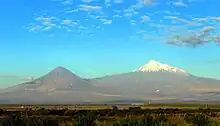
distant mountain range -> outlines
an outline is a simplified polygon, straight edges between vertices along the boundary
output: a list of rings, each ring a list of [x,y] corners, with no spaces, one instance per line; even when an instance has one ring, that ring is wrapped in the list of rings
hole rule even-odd
[[[11,103],[15,104],[26,103],[38,103],[49,104],[56,103],[54,104],[81,103],[86,103],[90,102],[99,103],[107,103],[115,101],[146,101],[157,102],[161,101],[165,102],[190,101],[211,101],[220,99],[220,80],[198,77],[192,75],[188,73],[181,69],[174,67],[153,60],[133,72],[91,79],[84,79],[74,74],[68,70],[62,67],[58,67],[53,70],[47,74],[41,77],[31,81],[11,87],[5,89],[0,92],[0,99],[1,103]]]

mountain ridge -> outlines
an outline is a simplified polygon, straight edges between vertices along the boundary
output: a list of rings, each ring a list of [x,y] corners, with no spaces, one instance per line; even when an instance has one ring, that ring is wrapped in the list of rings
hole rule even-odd
[[[32,81],[21,84],[5,89],[5,92],[0,95],[0,101],[5,101],[19,103],[31,103],[71,103],[87,101],[95,102],[125,100],[136,100],[141,99],[146,100],[159,100],[161,101],[166,100],[177,99],[181,100],[188,99],[197,99],[201,100],[204,98],[212,100],[215,99],[220,99],[220,81],[215,79],[211,79],[193,76],[187,76],[184,74],[174,74],[177,72],[170,72],[158,71],[151,71],[143,72],[139,71],[110,75],[98,78],[86,79],[78,76],[67,69],[63,67],[57,67],[43,76],[36,79]],[[215,95],[210,96],[210,92]],[[161,64],[157,62],[155,63],[161,65]]]

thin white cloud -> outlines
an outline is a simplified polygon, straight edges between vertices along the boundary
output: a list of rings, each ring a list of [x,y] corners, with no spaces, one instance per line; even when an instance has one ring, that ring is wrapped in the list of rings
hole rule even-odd
[[[70,31],[85,35],[85,34],[90,35],[86,31],[91,29],[90,25],[82,25],[81,21],[77,22],[74,20],[69,20],[67,16],[69,12],[70,13],[78,12],[79,10],[87,12],[82,13],[85,17],[83,21],[87,20],[88,22],[92,17],[92,20],[100,21],[101,24],[109,25],[113,23],[114,19],[110,19],[113,18],[130,17],[127,23],[130,23],[131,26],[135,26],[136,32],[134,33],[142,33],[146,34],[145,38],[151,39],[164,38],[168,44],[183,46],[187,46],[191,45],[195,46],[207,43],[211,41],[215,41],[216,43],[220,43],[220,37],[214,33],[216,29],[217,31],[217,26],[220,21],[220,17],[202,17],[194,18],[194,16],[188,16],[184,15],[178,16],[181,14],[178,12],[167,10],[157,11],[151,14],[143,13],[147,15],[139,15],[139,9],[146,7],[151,6],[158,4],[156,2],[161,0],[135,0],[134,4],[126,6],[126,8],[115,10],[116,9],[110,10],[114,12],[111,17],[106,16],[104,12],[104,7],[112,5],[115,3],[119,3],[126,2],[125,0],[103,0],[103,6],[97,4],[95,5],[96,0],[79,0],[85,4],[78,5],[77,9],[75,8],[68,8],[64,11],[67,15],[63,15],[65,20],[56,19],[55,17],[40,17],[36,18],[36,23],[34,23],[28,27],[28,31],[47,31],[56,28],[64,29]],[[180,7],[188,7],[187,4],[192,5],[186,0],[173,0],[169,4],[173,6]],[[147,23],[143,26],[148,26],[152,28],[152,30],[146,32],[146,29],[139,30],[136,26],[141,23]],[[156,20],[150,18],[157,14],[163,17],[164,15],[164,19],[160,19]],[[55,0],[61,3],[69,1],[71,5],[75,0]],[[99,24],[100,26],[94,25],[96,26],[92,26],[92,29],[96,29],[97,31],[102,31],[97,29],[104,29],[100,27],[101,26],[104,26]],[[132,20],[133,17],[139,17],[139,20]],[[156,36],[151,32],[157,33],[157,38],[153,36]],[[142,34],[138,34],[139,37],[144,35]],[[187,32],[190,34],[181,34]],[[149,34],[154,37],[147,36]],[[94,1],[94,4],[89,4]],[[52,33],[51,31],[47,33]],[[95,33],[91,33],[92,35]],[[211,20],[211,22],[208,21]],[[196,28],[196,30],[193,29]]]
[[[112,5],[109,3],[107,5],[106,3],[106,8],[108,8]]]
[[[212,19],[218,22],[220,22],[220,17],[212,17]]]
[[[169,5],[172,5],[178,7],[187,7],[189,6],[182,1],[184,0],[180,0],[176,1],[168,2]]]
[[[97,6],[87,5],[80,5],[80,10],[87,11],[99,11],[103,8],[101,6]]]
[[[101,18],[99,20],[104,24],[112,24],[112,20],[109,20]]]
[[[51,28],[57,25],[49,21],[44,21],[46,22],[42,22],[43,25],[47,27],[51,27]]]
[[[68,32],[73,32],[74,31],[73,27],[74,29],[74,26],[78,26],[79,24],[78,23],[73,21],[74,20],[65,19],[67,20],[63,20],[61,24],[65,25],[63,26],[63,30],[64,29]]]
[[[214,28],[216,27],[211,26],[207,26],[203,28],[202,27],[201,32],[206,33],[210,32],[216,29]]]
[[[210,19],[208,18],[194,18],[191,20],[195,21],[200,22],[206,22]]]
[[[104,24],[112,24],[112,20],[107,20],[102,23]]]
[[[131,25],[136,26],[136,21],[134,20],[129,21],[131,22]]]
[[[156,3],[156,0],[137,0],[137,3],[134,5],[133,6],[134,8],[139,9],[143,8],[144,7],[149,7],[157,5],[159,3]]]
[[[50,26],[46,26],[48,27],[44,27],[43,30],[44,31],[48,31],[52,29],[52,27]]]
[[[149,6],[153,5],[154,1],[155,0],[143,0],[143,4],[147,6]]]
[[[132,12],[136,11],[132,8],[127,8],[129,9],[125,9],[124,12]]]
[[[100,19],[107,18],[107,16],[103,15],[94,15],[92,14],[88,16],[91,16],[89,17],[96,19]]]
[[[36,20],[39,21],[43,21],[48,22],[49,21],[56,20],[58,18],[51,16],[53,17],[37,17]]]
[[[218,36],[217,34],[216,36],[212,36],[210,37],[211,39],[212,40],[216,42],[216,44],[220,44],[220,35]]]
[[[125,13],[124,16],[126,17],[130,17],[134,14],[130,13]]]
[[[189,3],[199,2],[203,2],[207,0],[188,0]]]
[[[56,18],[58,17],[48,16],[40,16],[35,18],[35,22],[30,23],[28,27],[27,25],[27,30],[31,32],[42,31],[47,31],[51,30],[55,28],[61,28],[59,24],[60,24],[60,19]]]
[[[74,21],[70,20],[66,19],[68,20],[63,20],[63,24],[69,25],[74,23],[72,22]]]
[[[146,30],[140,29],[137,33],[136,31],[137,34],[146,33]]]
[[[107,8],[111,6],[111,0],[105,0],[105,4]]]
[[[37,16],[36,21],[40,23],[41,24],[32,25],[32,27],[28,30],[30,31],[34,31],[39,30],[46,31],[50,30],[55,27],[57,27],[59,26],[55,23],[53,22],[60,20],[55,17],[38,17]]]
[[[158,11],[154,12],[155,14],[162,13],[170,15],[180,15],[180,13],[178,12],[172,11],[172,12],[168,10],[161,10],[163,11]]]
[[[143,15],[145,16],[141,16],[141,23],[144,23],[150,20],[151,18],[149,16]]]
[[[116,14],[112,16],[114,17],[112,18],[121,18],[122,16],[118,14]]]
[[[32,25],[26,28],[28,29],[28,30],[32,32],[33,31],[37,31],[42,29],[42,26],[40,25]]]
[[[69,5],[73,4],[73,0],[66,0],[62,1],[62,4]]]
[[[139,13],[133,9],[135,8],[130,8],[132,7],[129,8],[124,10],[124,16],[126,17],[130,17],[134,15],[137,15]]]
[[[164,16],[164,19],[170,19],[170,20],[179,22],[184,23],[191,23],[187,20],[183,19],[176,16]]]
[[[56,2],[60,2],[60,3],[65,5],[69,5],[73,4],[73,0],[52,0],[50,1]]]
[[[89,3],[95,1],[93,0],[82,0],[82,2]]]
[[[66,10],[65,14],[66,13],[71,13],[78,12],[78,9],[73,9],[71,10]]]
[[[214,42],[218,43],[219,38],[215,36],[216,37],[212,36],[211,35],[213,34],[209,34],[215,30],[216,29],[212,26],[206,26],[204,27],[198,31],[196,30],[186,32],[185,34],[180,32],[175,32],[174,34],[176,35],[171,35],[168,39],[164,41],[165,43],[174,45],[179,46],[195,47],[206,44],[210,42],[216,41]]]

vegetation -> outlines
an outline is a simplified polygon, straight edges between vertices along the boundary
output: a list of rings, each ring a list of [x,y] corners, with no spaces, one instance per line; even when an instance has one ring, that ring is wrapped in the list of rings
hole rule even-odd
[[[128,109],[120,109],[119,110],[117,106],[113,106],[112,109],[92,110],[80,110],[60,109],[62,110],[54,109],[29,109],[13,111],[7,111],[0,108],[0,126],[220,126],[220,109],[198,108],[199,109],[161,109],[163,108],[155,109],[143,109],[139,107],[131,107]]]

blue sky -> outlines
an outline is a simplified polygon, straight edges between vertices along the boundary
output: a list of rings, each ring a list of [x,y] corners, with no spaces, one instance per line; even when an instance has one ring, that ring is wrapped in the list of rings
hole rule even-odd
[[[26,81],[31,77],[38,77],[58,66],[64,66],[79,76],[89,78],[103,76],[110,74],[129,72],[145,64],[152,59],[168,64],[179,67],[195,75],[220,79],[220,30],[220,17],[219,0],[125,0],[31,0],[21,0],[17,1],[13,0],[1,1],[0,13],[1,17],[0,30],[0,55],[1,59],[0,66],[0,88],[5,87]]]

